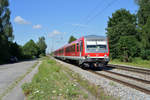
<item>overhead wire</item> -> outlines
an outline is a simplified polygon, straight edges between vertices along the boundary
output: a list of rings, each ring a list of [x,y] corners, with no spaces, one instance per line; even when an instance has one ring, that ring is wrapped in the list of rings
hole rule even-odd
[[[101,2],[106,0],[101,0],[88,14],[82,21],[85,19],[87,19],[87,21],[85,21],[86,26],[88,24],[98,16],[103,13],[106,9],[113,5],[114,3],[118,1],[119,0],[110,0],[112,1],[108,3],[104,8],[97,12],[99,13],[95,14],[97,15],[91,16],[93,12],[95,12],[100,6],[100,5],[104,3],[105,2]],[[70,32],[72,36],[74,33],[78,33],[76,31],[80,29],[81,28],[83,27],[81,26],[77,26]],[[79,24],[83,24],[85,23],[80,22]],[[57,42],[58,42],[58,41],[57,40]],[[62,42],[62,41],[61,40],[61,42]],[[65,42],[65,41],[64,40],[64,42]]]
[[[119,0],[113,0],[109,3],[107,4],[109,5],[107,5],[94,16],[89,20],[85,23],[87,24],[91,22],[91,21],[104,12],[104,10],[108,8],[112,5],[117,1]]]
[[[103,2],[100,2],[105,0],[100,0],[100,1],[88,14],[82,21],[85,19],[89,19],[91,15],[91,13],[92,13],[97,10],[100,6],[100,4],[103,4]],[[73,30],[72,32],[71,30],[71,32],[73,36],[73,32],[82,26],[76,26]],[[78,23],[81,24],[82,24],[82,22]]]
[[[99,7],[99,4],[101,3],[102,4],[101,2],[100,3],[98,3],[98,5],[87,16],[86,18],[87,18],[87,21],[85,22],[86,25],[88,24],[98,16],[103,13],[106,9],[113,5],[115,2],[117,2],[118,0],[111,0],[112,1],[107,4],[104,8],[99,11],[98,12],[96,15],[93,16],[93,17],[90,17],[91,13],[93,13],[94,10],[96,10]],[[81,26],[78,26],[78,29],[83,28]],[[75,28],[73,32],[75,33],[76,31],[75,31]],[[77,27],[76,30],[77,30]],[[73,33],[72,34],[73,35]],[[90,18],[89,17],[90,17]]]

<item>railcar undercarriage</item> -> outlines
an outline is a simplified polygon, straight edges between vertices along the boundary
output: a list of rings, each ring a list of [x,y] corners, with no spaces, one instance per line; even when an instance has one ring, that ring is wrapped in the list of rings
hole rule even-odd
[[[107,65],[109,61],[109,58],[87,58],[83,60],[81,60],[78,62],[80,67],[85,68],[95,68],[102,67]]]

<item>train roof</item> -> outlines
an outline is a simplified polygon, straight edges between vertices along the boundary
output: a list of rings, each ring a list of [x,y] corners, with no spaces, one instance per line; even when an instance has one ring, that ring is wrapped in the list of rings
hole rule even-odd
[[[78,42],[81,38],[92,39],[100,39],[104,40],[108,38],[104,36],[92,35],[87,35],[89,36],[85,36],[81,37],[78,39],[68,44],[67,44],[60,48],[56,50],[56,51],[68,46]]]
[[[92,35],[87,35],[89,36],[84,36],[85,38],[90,39],[104,39],[108,38],[104,36]]]

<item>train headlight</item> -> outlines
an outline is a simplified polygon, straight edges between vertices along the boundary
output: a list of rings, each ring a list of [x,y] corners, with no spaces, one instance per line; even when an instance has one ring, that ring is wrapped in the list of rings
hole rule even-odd
[[[105,53],[104,57],[105,61],[109,61],[109,58]]]
[[[107,58],[108,57],[105,53],[104,57]]]

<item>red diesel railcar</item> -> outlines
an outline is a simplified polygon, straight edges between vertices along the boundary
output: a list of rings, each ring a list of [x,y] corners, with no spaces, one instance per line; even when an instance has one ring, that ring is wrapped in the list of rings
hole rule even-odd
[[[54,52],[54,57],[56,57],[63,60],[71,60],[75,61],[80,65],[84,65],[85,67],[89,67],[93,65],[94,66],[96,67],[100,65],[107,65],[107,64],[109,61],[109,49],[108,40],[107,38],[102,36],[97,36],[93,35],[91,36],[85,36],[80,38],[75,41],[71,42],[73,43],[68,44],[61,48],[55,51]]]

